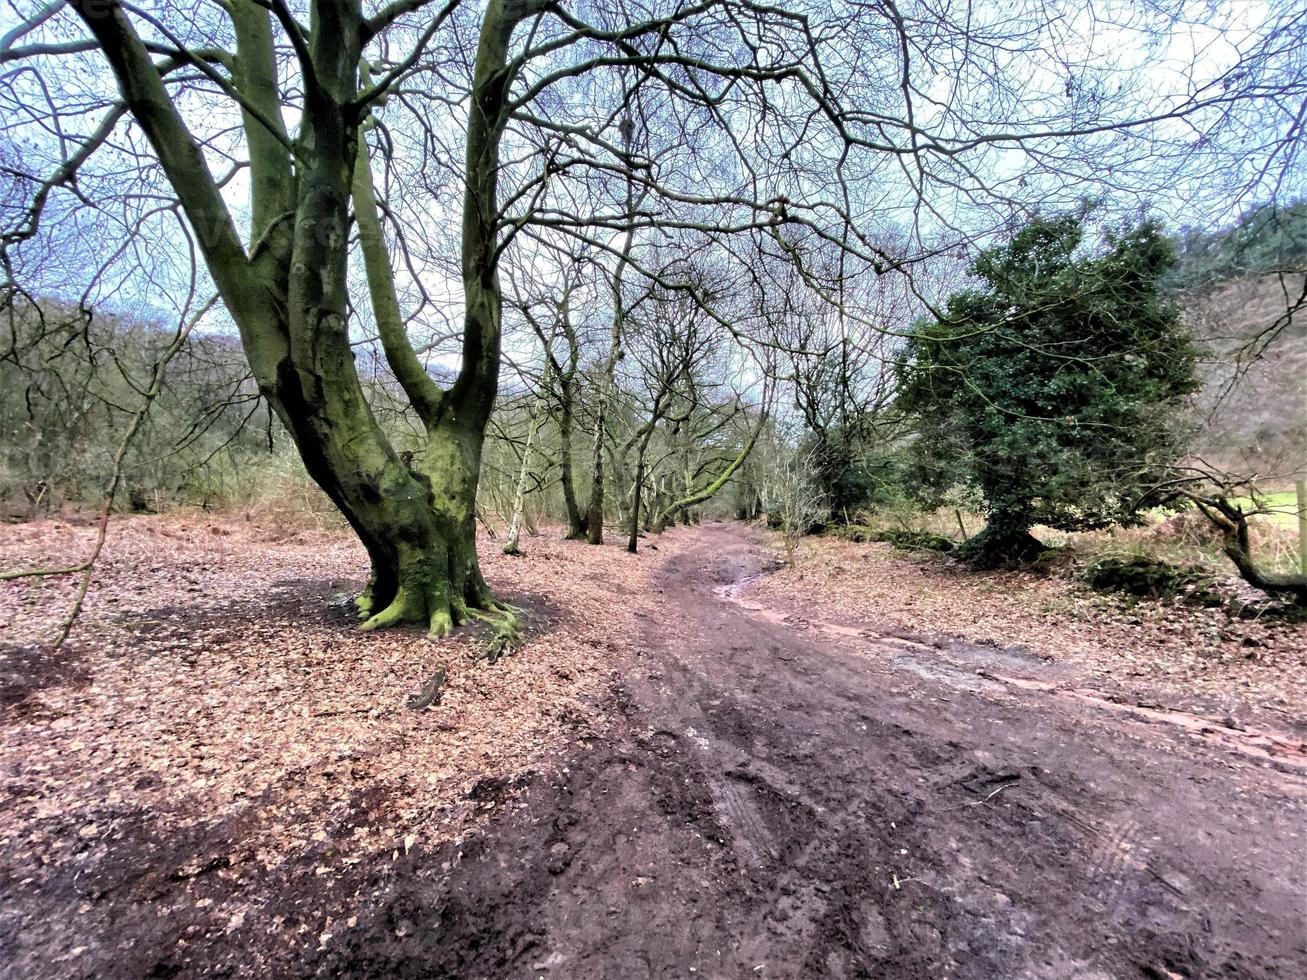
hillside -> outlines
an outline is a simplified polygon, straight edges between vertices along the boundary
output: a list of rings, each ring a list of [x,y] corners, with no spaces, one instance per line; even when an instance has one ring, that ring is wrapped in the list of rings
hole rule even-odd
[[[1187,302],[1186,319],[1210,353],[1201,367],[1206,384],[1195,400],[1196,420],[1195,453],[1210,463],[1228,469],[1259,474],[1277,482],[1303,470],[1307,459],[1307,322],[1302,311],[1291,317],[1285,313],[1303,289],[1303,274],[1265,275],[1228,282]]]

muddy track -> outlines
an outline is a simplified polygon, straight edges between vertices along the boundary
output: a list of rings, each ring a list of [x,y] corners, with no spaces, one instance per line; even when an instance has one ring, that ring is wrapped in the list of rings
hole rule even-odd
[[[659,573],[664,614],[649,624],[642,657],[618,665],[620,734],[578,755],[560,781],[531,786],[525,807],[497,818],[442,860],[380,891],[353,943],[296,968],[328,975],[611,978],[662,977],[1286,977],[1307,975],[1306,780],[1299,771],[1193,729],[1060,694],[1032,658],[1026,686],[1008,683],[1021,663],[973,668],[924,639],[814,628],[799,616],[740,605],[730,587],[765,568],[770,556],[738,525],[709,525]]]

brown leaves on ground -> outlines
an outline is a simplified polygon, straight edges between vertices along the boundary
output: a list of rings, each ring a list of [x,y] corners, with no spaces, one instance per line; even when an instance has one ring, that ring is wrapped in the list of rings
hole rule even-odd
[[[860,544],[816,538],[804,540],[796,566],[762,580],[751,594],[804,603],[816,615],[847,618],[891,628],[1024,649],[1080,669],[1101,686],[1161,697],[1182,705],[1200,699],[1208,710],[1270,710],[1295,722],[1307,722],[1307,626],[1229,617],[1224,611],[1102,595],[1062,578],[1025,572],[971,570],[949,558],[907,555],[886,544]]]
[[[74,927],[73,911],[95,914],[103,897],[186,906],[199,934],[250,928],[270,889],[293,893],[308,878],[326,892],[335,877],[360,862],[388,861],[458,836],[471,817],[512,803],[514,787],[531,770],[549,770],[604,724],[594,707],[610,681],[609,659],[637,632],[635,616],[653,608],[646,578],[654,563],[614,545],[596,549],[551,533],[525,541],[526,557],[507,558],[491,543],[480,549],[486,578],[501,597],[527,610],[524,648],[491,666],[481,659],[485,636],[467,629],[437,644],[418,631],[355,632],[351,599],[362,587],[368,564],[362,550],[346,533],[289,530],[230,518],[173,515],[115,519],[81,622],[66,647],[52,655],[46,645],[71,604],[72,579],[20,579],[0,586],[0,705],[0,753],[4,761],[0,818],[0,885],[10,899],[0,915],[0,936],[15,928],[42,930],[52,963],[90,942],[115,943],[113,934],[94,939],[93,920]],[[0,568],[36,567],[75,562],[87,549],[91,528],[49,521],[0,528]],[[334,926],[308,907],[298,920],[281,901],[274,920],[256,926],[315,943]],[[448,674],[440,706],[414,713],[405,704],[442,665]],[[338,919],[355,898],[337,902]]]
[[[481,659],[486,637],[469,630],[436,644],[418,630],[358,634],[349,599],[362,587],[366,557],[346,533],[178,514],[115,520],[84,614],[70,642],[55,655],[45,646],[69,607],[76,583],[69,578],[29,579],[0,584],[0,759],[0,955],[15,974],[51,976],[96,972],[110,963],[126,974],[236,971],[258,976],[269,950],[329,946],[364,919],[389,877],[445,873],[446,866],[476,817],[519,805],[516,793],[531,772],[557,773],[580,745],[605,734],[604,705],[618,675],[615,661],[650,618],[671,615],[649,578],[663,561],[560,539],[557,530],[527,541],[525,558],[506,558],[493,543],[481,548],[486,577],[502,597],[528,611],[525,647],[493,666]],[[1223,613],[1099,596],[1063,580],[1013,572],[971,572],[948,560],[905,557],[888,546],[805,542],[798,565],[752,587],[819,616],[1022,647],[1131,690],[1212,699],[1232,710],[1248,704],[1301,719],[1307,629],[1225,618]],[[0,568],[75,564],[85,553],[92,528],[50,521],[0,528]],[[448,675],[440,705],[414,713],[407,701],[442,666]],[[685,541],[676,531],[659,538],[659,558],[676,553]],[[400,935],[416,927],[402,916],[388,926]]]

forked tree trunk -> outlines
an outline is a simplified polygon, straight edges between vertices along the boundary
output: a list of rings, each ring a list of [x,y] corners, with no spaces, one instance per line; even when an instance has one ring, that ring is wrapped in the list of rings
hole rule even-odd
[[[368,176],[365,195],[353,177],[359,159],[358,76],[363,40],[362,9],[346,0],[313,3],[301,120],[292,171],[268,7],[253,0],[230,0],[238,47],[235,68],[250,155],[252,248],[247,252],[206,161],[123,7],[114,0],[72,0],[115,72],[125,105],[150,142],[185,213],[225,305],[236,323],[256,381],[296,443],[307,471],[344,515],[369,553],[373,574],[359,605],[367,628],[419,621],[440,635],[475,609],[496,609],[476,562],[474,511],[483,437],[497,387],[501,299],[497,275],[498,213],[496,200],[499,145],[506,117],[508,43],[515,25],[539,4],[489,0],[478,44],[467,135],[467,180],[463,214],[462,267],[466,310],[462,369],[451,390],[443,391],[426,375],[403,334]],[[427,428],[428,449],[413,471],[398,457],[370,409],[356,371],[347,328],[349,203],[356,195],[369,284],[387,357]]]
[[[497,186],[499,145],[505,120],[507,45],[521,13],[508,14],[504,0],[492,0],[484,15],[478,44],[467,138],[462,240],[462,275],[465,305],[463,368],[451,389],[443,392],[429,378],[404,336],[387,255],[384,246],[364,150],[359,155],[366,179],[353,182],[373,304],[387,358],[427,429],[427,448],[409,476],[421,489],[415,494],[400,486],[370,505],[380,512],[379,526],[366,532],[380,544],[370,548],[374,575],[358,604],[366,630],[410,621],[427,624],[432,635],[442,635],[477,612],[499,608],[482,576],[476,552],[475,505],[485,430],[497,391],[502,298],[497,273],[498,215]]]

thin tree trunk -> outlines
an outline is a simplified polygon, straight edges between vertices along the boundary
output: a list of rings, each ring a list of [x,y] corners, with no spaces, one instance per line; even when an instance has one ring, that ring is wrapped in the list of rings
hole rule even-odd
[[[571,389],[573,382],[560,379],[561,391],[559,413],[556,422],[558,428],[560,445],[560,480],[567,514],[569,539],[579,539],[587,536],[587,517],[581,510],[576,497],[572,441],[573,420],[572,416],[573,396]]]
[[[644,475],[644,463],[643,454],[637,462],[633,495],[633,500],[630,518],[630,525],[627,549],[629,553],[638,553],[638,546],[639,524],[641,512],[641,498]]]
[[[503,550],[505,554],[515,555],[520,554],[519,543],[520,531],[524,516],[523,512],[527,481],[529,476],[529,465],[535,439],[545,404],[545,396],[544,385],[547,379],[542,384],[541,392],[532,407],[528,429],[512,506],[512,514],[506,541]],[[546,375],[548,372],[548,360],[546,360]]]
[[[633,182],[628,175],[626,182],[626,209],[628,224],[612,283],[614,310],[609,350],[604,362],[598,390],[592,463],[593,467],[591,491],[587,512],[587,536],[590,544],[602,544],[605,495],[604,464],[603,460],[606,420],[617,363],[620,359],[625,316],[622,292],[624,279],[634,241],[634,220],[635,194]],[[622,124],[623,149],[629,154],[633,132],[633,124],[629,114]]]
[[[546,342],[546,357],[558,383],[558,411],[555,421],[558,429],[560,446],[560,480],[565,506],[568,525],[567,538],[572,539],[584,538],[587,532],[587,521],[576,497],[572,437],[576,385],[575,381],[580,352],[578,341],[570,319],[570,303],[573,284],[569,279],[559,302],[554,334],[561,333],[567,345],[567,357],[565,363],[552,358],[552,347],[541,333],[541,339]]]
[[[640,438],[633,489],[633,500],[629,520],[629,534],[627,550],[631,553],[637,553],[646,455],[658,418],[661,402],[661,397],[655,398],[653,414]]]

